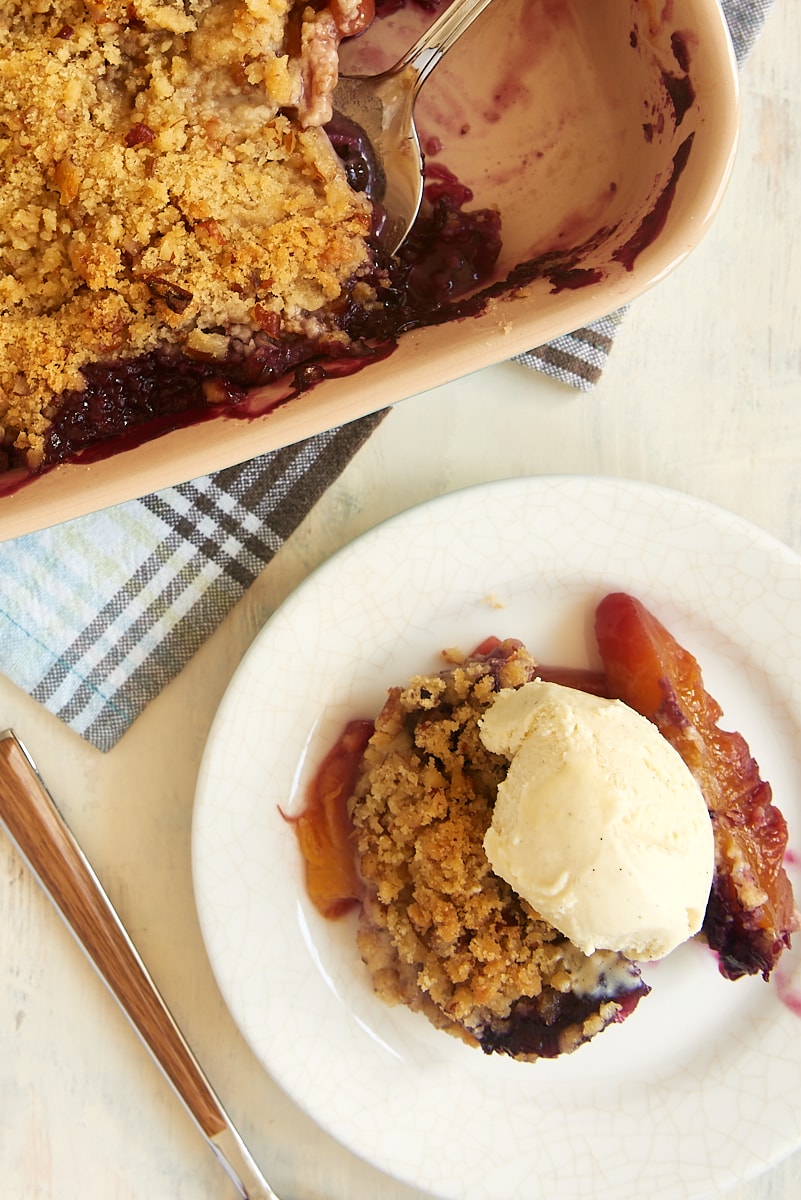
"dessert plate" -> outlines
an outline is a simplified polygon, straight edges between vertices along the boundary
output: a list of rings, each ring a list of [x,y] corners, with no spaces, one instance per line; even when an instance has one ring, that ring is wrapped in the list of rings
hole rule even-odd
[[[645,972],[654,990],[630,1018],[564,1059],[527,1064],[486,1056],[430,1027],[423,1017],[376,1000],[355,947],[355,917],[327,922],[308,904],[293,830],[282,815],[302,808],[306,783],[347,718],[375,715],[389,686],[436,665],[441,649],[458,645],[467,652],[489,634],[520,637],[543,662],[596,666],[592,629],[593,607],[607,591],[634,592],[700,660],[708,688],[724,707],[723,725],[743,731],[790,824],[793,880],[801,838],[801,561],[788,548],[736,516],[685,495],[645,484],[600,478],[543,477],[501,481],[450,494],[394,518],[361,537],[310,576],[275,614],[246,655],[220,706],[201,766],[193,823],[193,875],[202,931],[216,978],[237,1025],[266,1069],[316,1121],[353,1152],[397,1178],[448,1200],[537,1200],[556,1193],[591,1200],[689,1200],[720,1191],[767,1168],[801,1143],[801,971],[798,950],[786,954],[770,983],[757,979],[726,982],[706,948],[691,942]]]

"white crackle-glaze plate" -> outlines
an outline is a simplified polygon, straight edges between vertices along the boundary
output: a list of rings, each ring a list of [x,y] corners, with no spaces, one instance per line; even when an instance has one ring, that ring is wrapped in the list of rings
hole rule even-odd
[[[797,853],[801,830],[801,562],[790,550],[739,518],[679,493],[627,481],[557,477],[508,480],[449,495],[390,520],[356,541],[313,574],[276,613],[247,654],[220,707],[202,764],[194,816],[193,869],[200,920],[214,972],[235,1020],[263,1065],[310,1115],[357,1155],[432,1194],[457,1200],[536,1200],[558,1194],[577,1200],[686,1200],[714,1194],[777,1161],[801,1142],[801,973],[796,952],[786,956],[772,980],[723,981],[709,952],[692,942],[647,971],[653,991],[632,1016],[568,1058],[530,1065],[485,1056],[434,1030],[422,1017],[377,1001],[355,948],[353,919],[326,923],[307,903],[293,831],[278,810],[298,811],[309,776],[348,718],[376,714],[387,687],[437,663],[440,649],[458,644],[467,651],[489,634],[521,637],[544,662],[595,664],[591,619],[596,602],[611,589],[637,594],[700,660],[709,689],[725,707],[725,726],[743,730],[788,819]]]

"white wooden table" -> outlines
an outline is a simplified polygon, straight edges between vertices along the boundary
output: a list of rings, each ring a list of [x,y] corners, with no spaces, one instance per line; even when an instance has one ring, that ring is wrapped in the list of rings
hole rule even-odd
[[[422,1194],[387,1179],[334,1143],[284,1097],[252,1057],[221,1002],[200,937],[191,890],[189,842],[194,780],[213,713],[240,657],[277,604],[321,561],[377,521],[429,497],[475,482],[516,475],[562,472],[630,477],[678,488],[740,513],[801,552],[801,93],[801,11],[795,0],[779,0],[743,78],[743,134],[735,175],[715,227],[685,265],[636,303],[623,327],[602,383],[588,395],[577,394],[508,363],[404,402],[396,408],[225,623],[109,755],[97,753],[11,685],[0,679],[1,718],[24,738],[119,909],[187,1035],[283,1200],[422,1200]],[[16,1200],[220,1200],[234,1192],[110,998],[5,840],[0,840],[0,1197]],[[801,1152],[731,1193],[732,1200],[796,1200],[801,1194]]]

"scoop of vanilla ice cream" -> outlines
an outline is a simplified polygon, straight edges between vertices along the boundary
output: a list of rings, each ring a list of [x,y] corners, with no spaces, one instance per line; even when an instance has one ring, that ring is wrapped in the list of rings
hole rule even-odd
[[[507,775],[499,787],[492,823],[483,845],[492,868],[545,919],[588,955],[596,949],[616,950],[633,959],[648,960],[664,956],[699,930],[705,913],[714,867],[713,829],[701,791],[681,757],[651,723],[622,702],[604,699],[570,688],[537,680],[520,688],[501,691],[481,721],[481,738],[488,749],[511,759]]]

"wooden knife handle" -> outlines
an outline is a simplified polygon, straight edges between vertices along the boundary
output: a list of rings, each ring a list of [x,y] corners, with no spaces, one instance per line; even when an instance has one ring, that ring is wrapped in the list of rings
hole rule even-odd
[[[228,1124],[223,1108],[177,1026],[99,880],[48,793],[25,749],[11,732],[0,734],[0,817],[16,845],[204,1133],[210,1139],[224,1130]]]

